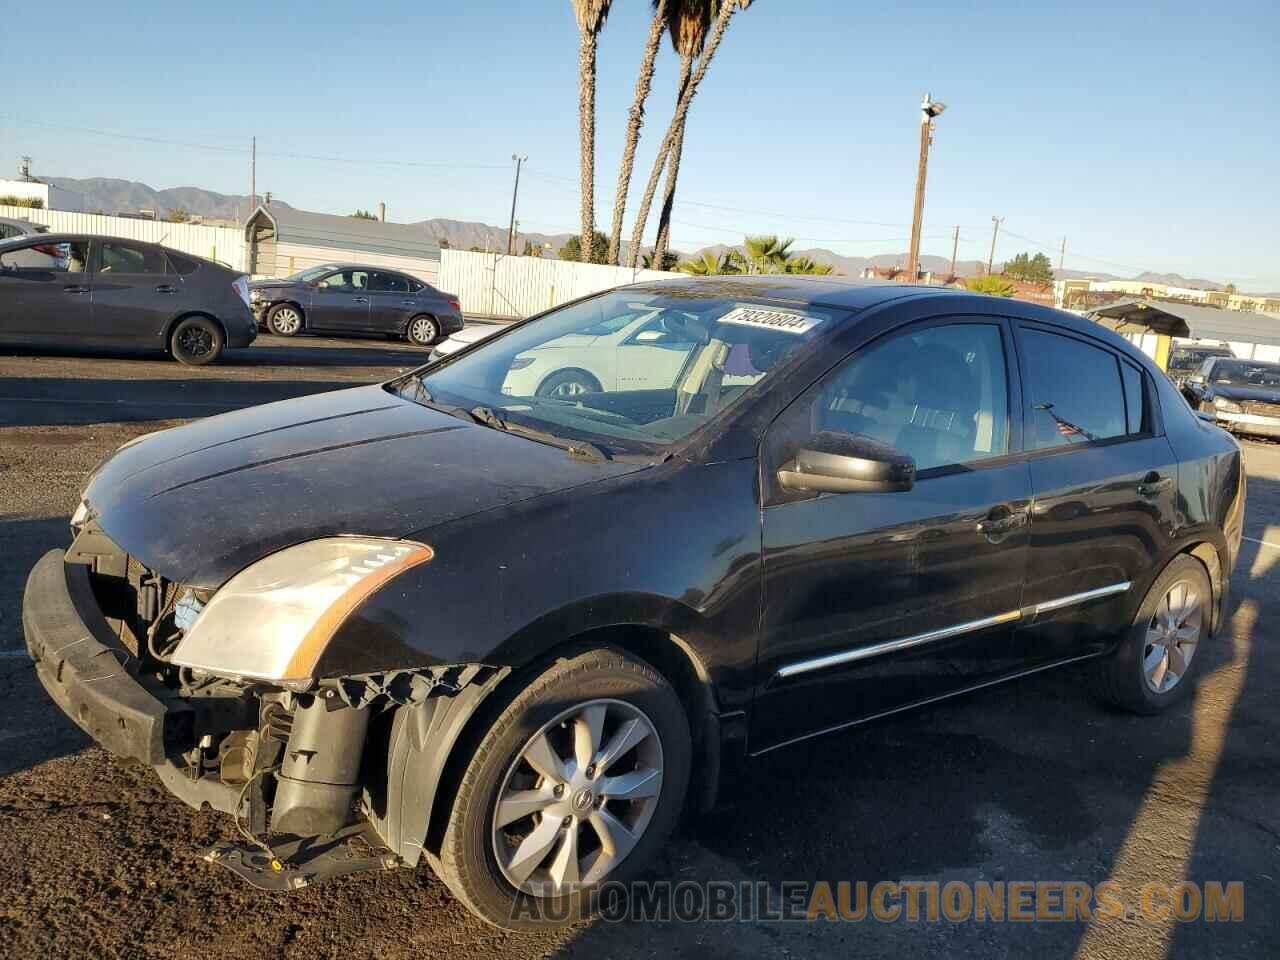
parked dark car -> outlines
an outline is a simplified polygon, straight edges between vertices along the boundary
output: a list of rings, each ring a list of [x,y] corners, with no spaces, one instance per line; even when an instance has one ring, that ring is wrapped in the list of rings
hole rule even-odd
[[[269,405],[162,432],[128,444],[97,469],[72,520],[72,546],[46,554],[27,581],[23,618],[28,648],[47,692],[107,750],[148,763],[177,797],[233,814],[251,842],[219,844],[206,856],[265,889],[288,889],[357,869],[431,864],[470,910],[505,928],[566,921],[589,909],[601,882],[632,879],[660,848],[685,804],[705,809],[743,760],[913,707],[1062,664],[1088,660],[1108,701],[1154,715],[1186,697],[1218,627],[1241,539],[1246,481],[1236,440],[1194,415],[1156,365],[1125,341],[1094,323],[1035,305],[935,288],[770,277],[663,280],[600,294],[504,329],[471,348],[390,382]],[[656,321],[643,341],[684,357],[669,383],[556,396],[511,391],[526,354],[643,317]],[[595,336],[621,364],[629,345]]]
[[[1214,357],[1204,361],[1200,369],[1187,379],[1182,390],[1188,401],[1194,408],[1214,416],[1219,423],[1233,433],[1280,438],[1280,363]]]
[[[37,346],[76,347],[154,348],[165,351],[184,364],[200,365],[215,361],[226,347],[247,347],[257,337],[257,327],[249,307],[247,276],[218,263],[144,242],[107,237],[47,233],[0,241],[0,342]]]
[[[281,280],[259,280],[249,284],[254,313],[269,332],[288,337],[305,332],[340,334],[380,334],[402,339],[423,347],[463,328],[462,310],[457,296],[440,291],[421,280],[386,268],[345,264],[328,264],[305,270]]]
[[[1174,347],[1170,354],[1167,366],[1167,374],[1179,389],[1183,388],[1187,379],[1198,371],[1206,359],[1217,357],[1234,358],[1234,354],[1229,347],[1219,346],[1186,345]]]

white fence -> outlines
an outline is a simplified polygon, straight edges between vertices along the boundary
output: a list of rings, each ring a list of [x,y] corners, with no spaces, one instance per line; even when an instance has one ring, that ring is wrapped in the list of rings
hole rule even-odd
[[[75,233],[117,237],[159,243],[178,251],[222,261],[235,270],[246,270],[246,245],[240,228],[207,226],[199,224],[175,223],[62,211],[9,206],[0,206],[0,217],[24,219],[47,226],[53,232]]]
[[[682,275],[662,271],[598,265],[530,257],[477,253],[446,249],[442,252],[438,288],[459,296],[464,314],[501,318],[523,318],[576,298],[624,284]]]

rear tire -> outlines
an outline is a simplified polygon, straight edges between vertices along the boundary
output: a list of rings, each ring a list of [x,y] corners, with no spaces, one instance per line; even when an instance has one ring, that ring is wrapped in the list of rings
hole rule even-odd
[[[1150,588],[1128,632],[1118,648],[1096,665],[1096,688],[1103,699],[1118,707],[1135,713],[1153,715],[1164,711],[1189,694],[1203,657],[1202,647],[1208,639],[1213,608],[1212,590],[1208,576],[1202,564],[1191,556],[1181,555],[1172,560]]]
[[[304,329],[305,317],[301,309],[291,304],[286,303],[273,306],[267,315],[267,326],[269,331],[280,336],[290,337],[298,335]]]
[[[683,706],[670,684],[647,663],[617,649],[604,646],[555,660],[529,682],[480,738],[458,783],[438,859],[430,858],[433,868],[463,904],[486,922],[512,931],[570,924],[590,913],[599,884],[634,879],[668,838],[683,805],[691,765],[691,738]]]
[[[185,365],[197,366],[211,363],[219,358],[225,345],[225,338],[219,325],[207,317],[195,316],[182,320],[173,330],[170,340],[170,350],[175,359]]]
[[[440,338],[440,330],[439,325],[435,318],[428,315],[419,315],[412,318],[407,325],[405,335],[409,342],[416,345],[426,347],[435,343]]]

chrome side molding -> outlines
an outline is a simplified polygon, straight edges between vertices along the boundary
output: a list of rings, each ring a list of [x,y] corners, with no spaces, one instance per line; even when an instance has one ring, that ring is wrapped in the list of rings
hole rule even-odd
[[[1050,600],[1025,608],[1003,612],[993,616],[892,640],[786,664],[776,671],[773,679],[785,679],[810,672],[825,669],[956,637],[961,635],[1020,620],[1032,620],[1039,615],[1083,603],[1127,592],[1131,587],[1131,582],[1123,582]]]
[[[1055,599],[1031,606],[1023,611],[1023,616],[1029,618],[1074,605],[1105,597],[1127,592],[1131,586],[1131,582],[1123,582]]]

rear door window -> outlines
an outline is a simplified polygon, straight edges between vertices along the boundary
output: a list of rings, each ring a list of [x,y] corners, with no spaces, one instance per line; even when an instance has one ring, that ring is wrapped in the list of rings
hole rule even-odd
[[[1122,362],[1116,354],[1072,337],[1024,327],[1020,339],[1027,376],[1030,426],[1027,449],[1043,449],[1119,438],[1143,431],[1143,379],[1140,372],[1131,368],[1128,374],[1122,377]],[[1133,399],[1127,400],[1126,379]]]
[[[410,288],[406,279],[397,275],[383,272],[370,272],[369,277],[369,290],[376,292],[407,293]]]
[[[106,240],[99,245],[98,264],[98,272],[102,274],[125,274],[164,275],[167,270],[167,262],[163,253],[159,250],[128,245]]]

